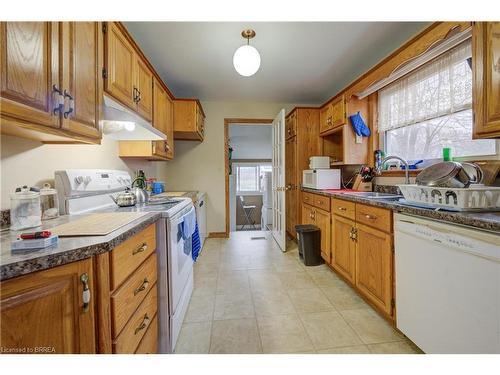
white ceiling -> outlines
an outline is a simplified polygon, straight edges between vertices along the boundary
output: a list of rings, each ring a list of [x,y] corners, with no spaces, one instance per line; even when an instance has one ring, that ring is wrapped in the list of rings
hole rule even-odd
[[[319,105],[379,61],[416,33],[422,30],[429,23],[405,22],[252,22],[247,23],[207,22],[125,22],[126,26],[176,97],[196,97],[202,100],[255,101],[264,102],[268,101]],[[242,77],[237,74],[232,64],[232,57],[236,49],[246,41],[239,34],[246,28],[253,28],[257,35],[250,43],[260,51],[262,61],[260,70],[253,77]]]

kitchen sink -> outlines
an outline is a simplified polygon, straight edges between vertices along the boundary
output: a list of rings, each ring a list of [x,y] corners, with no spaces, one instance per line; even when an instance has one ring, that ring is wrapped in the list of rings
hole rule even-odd
[[[348,195],[372,199],[396,200],[403,197],[402,195],[374,192],[346,192],[342,194]]]

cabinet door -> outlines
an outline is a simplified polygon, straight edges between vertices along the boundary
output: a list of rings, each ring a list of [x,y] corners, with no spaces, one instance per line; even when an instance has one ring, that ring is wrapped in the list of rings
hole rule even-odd
[[[44,348],[51,353],[95,353],[94,302],[94,283],[92,260],[91,258],[23,276],[3,282],[1,286],[1,344],[4,349],[26,348],[30,353],[35,353],[39,350]],[[79,278],[87,273],[90,293],[90,303],[87,310],[83,308],[83,284]]]
[[[329,103],[320,109],[320,133],[322,133],[327,131],[332,128],[331,127],[331,120],[332,122],[331,113],[331,104]]]
[[[107,78],[105,82],[104,88],[106,92],[133,110],[136,110],[135,94],[136,89],[135,84],[134,68],[136,63],[135,52],[133,47],[114,22],[109,22],[107,29],[105,43],[105,64],[107,71]]]
[[[352,283],[355,284],[355,242],[351,235],[355,227],[355,222],[351,220],[340,217],[336,215],[333,215],[332,222],[332,234],[331,238],[332,244],[331,246],[332,250],[332,266],[341,274]]]
[[[139,115],[140,115],[149,122],[152,120],[153,108],[153,75],[149,67],[145,64],[143,60],[137,56],[136,61],[136,86],[138,91],[137,104],[137,111]]]
[[[168,96],[166,92],[163,88],[160,83],[155,80],[154,82],[153,93],[154,102],[153,111],[153,126],[165,134],[167,134],[167,123],[168,119],[167,96]],[[167,150],[165,141],[153,141],[153,154],[163,157],[167,158]]]
[[[102,43],[101,42],[102,34],[99,22],[66,22],[62,24],[63,32],[63,49],[64,53],[63,80],[63,88],[69,96],[65,97],[65,104],[63,120],[63,128],[75,133],[89,137],[100,138],[101,134],[99,127],[99,114],[102,95],[100,71],[102,67],[101,56]]]
[[[473,26],[473,90],[474,130],[473,134],[474,138],[493,138],[500,137],[500,22],[475,22]]]
[[[313,207],[306,204],[302,204],[302,216],[301,214],[302,220],[302,224],[315,224],[314,208]]]
[[[195,107],[196,109],[196,115],[195,113],[196,121],[196,128],[198,132],[202,139],[204,138],[204,117],[202,112],[198,104],[197,102]]]
[[[324,260],[330,265],[331,259],[331,251],[330,247],[331,229],[330,213],[319,209],[315,209],[315,217],[316,225],[320,228],[321,234],[321,255]]]
[[[346,113],[345,98],[343,95],[333,101],[331,105],[331,120],[330,127],[333,128],[340,126],[346,123]]]
[[[361,292],[383,311],[389,315],[392,315],[392,309],[391,302],[393,297],[392,292],[392,236],[388,234],[361,224],[357,224],[356,274],[356,285]]]
[[[58,95],[54,94],[53,85],[60,89],[59,70],[59,24],[55,22],[1,22],[0,27],[1,56],[0,61],[1,70],[0,89],[0,111],[3,118],[10,119],[43,126],[58,128],[61,123],[59,114],[54,114],[54,110],[57,106]]]
[[[174,108],[173,101],[167,93],[166,98],[166,106],[167,118],[166,129],[167,141],[166,139],[167,157],[169,159],[174,159]]]
[[[295,112],[290,115],[290,116],[286,118],[285,126],[286,130],[285,137],[288,139],[295,136],[296,134],[296,123],[297,117],[296,112]]]

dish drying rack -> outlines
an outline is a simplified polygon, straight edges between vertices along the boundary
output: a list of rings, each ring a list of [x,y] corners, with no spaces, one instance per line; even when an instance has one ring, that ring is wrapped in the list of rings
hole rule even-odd
[[[488,210],[495,211],[500,209],[500,187],[496,187],[480,185],[472,185],[468,188],[459,188],[435,187],[412,184],[408,185],[404,184],[398,186],[407,203],[419,203],[425,206],[431,206],[437,208],[451,209],[457,211],[483,211]]]

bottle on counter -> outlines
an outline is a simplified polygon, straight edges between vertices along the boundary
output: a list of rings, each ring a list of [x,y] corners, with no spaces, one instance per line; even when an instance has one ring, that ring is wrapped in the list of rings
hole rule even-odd
[[[33,187],[28,188],[26,185],[22,187],[16,188],[15,192],[11,194],[11,205],[10,212],[11,230],[19,230],[36,227],[41,225],[41,204],[40,193],[37,188]]]

